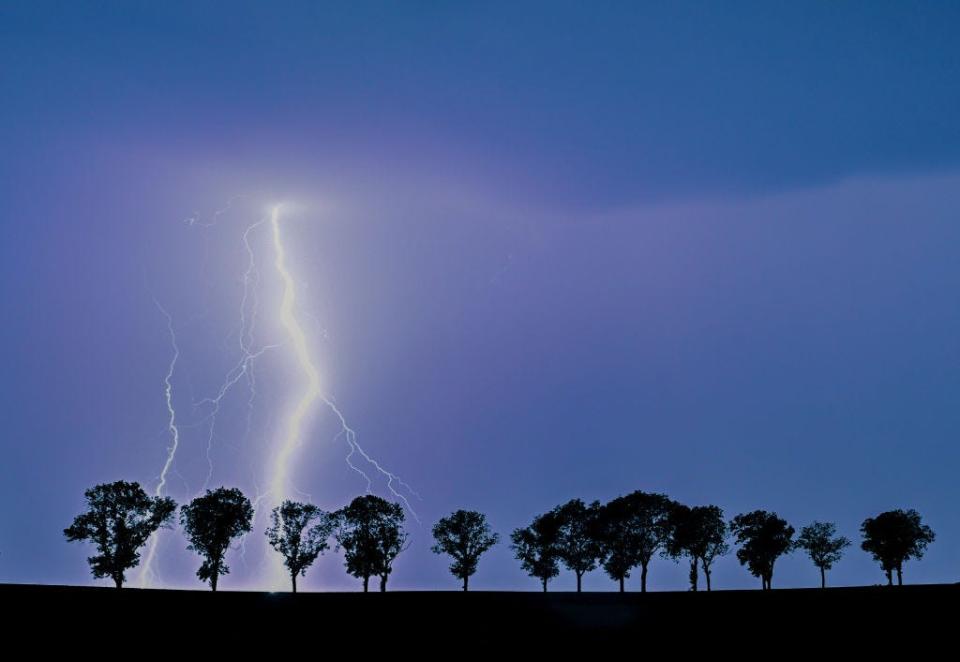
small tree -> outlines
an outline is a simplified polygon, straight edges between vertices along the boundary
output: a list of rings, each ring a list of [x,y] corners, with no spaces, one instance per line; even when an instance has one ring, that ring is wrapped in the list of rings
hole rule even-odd
[[[826,587],[826,571],[832,568],[834,563],[838,562],[843,557],[843,550],[851,544],[847,538],[840,536],[836,536],[836,528],[834,523],[816,522],[802,528],[795,546],[806,551],[815,565],[820,570],[821,580],[821,589]]]
[[[780,556],[793,550],[792,539],[795,529],[774,513],[758,510],[736,516],[730,524],[730,529],[740,547],[736,553],[741,565],[746,565],[753,575],[761,578],[763,589],[768,590],[772,588],[772,578],[775,562]]]
[[[727,528],[723,518],[723,510],[714,505],[690,507],[680,504],[674,504],[668,519],[668,527],[669,533],[665,548],[665,554],[675,559],[687,556],[690,560],[690,586],[692,591],[698,591],[699,568],[702,567],[706,581],[707,591],[711,590],[711,571],[714,560],[730,551],[726,541]]]
[[[362,579],[364,592],[368,592],[370,576],[380,576],[380,592],[386,591],[387,580],[392,571],[392,564],[398,555],[407,548],[408,535],[401,529],[405,518],[401,506],[374,495],[364,495],[354,499],[350,504],[336,513],[338,528],[336,535],[338,547],[344,550],[346,567],[349,574]]]
[[[95,543],[98,553],[87,559],[95,578],[112,578],[117,589],[121,589],[125,578],[125,571],[136,566],[140,559],[139,550],[155,531],[170,524],[177,506],[170,497],[149,497],[138,483],[119,481],[108,484],[100,484],[84,492],[88,510],[77,516],[69,528],[63,529],[67,541],[89,541]]]
[[[540,579],[544,592],[547,592],[548,581],[559,574],[558,562],[559,556],[558,547],[560,524],[554,512],[550,512],[535,518],[530,526],[514,530],[511,535],[512,545],[516,557],[521,563],[522,568],[531,576]]]
[[[920,514],[913,509],[905,511],[899,509],[882,513],[874,518],[868,518],[862,523],[861,530],[863,538],[862,549],[872,554],[874,559],[879,562],[888,579],[888,585],[892,585],[892,571],[896,571],[898,585],[902,585],[902,564],[912,558],[921,559],[928,544],[934,541],[935,535],[929,526],[922,524]]]
[[[602,550],[598,534],[600,503],[596,501],[588,505],[578,498],[556,508],[553,512],[559,527],[557,546],[557,556],[568,569],[574,572],[576,577],[577,593],[582,591],[582,578],[585,573],[595,569],[602,554]]]
[[[712,565],[715,559],[728,553],[729,547],[726,542],[727,528],[722,509],[717,506],[711,505],[692,508],[698,534],[693,550],[700,559],[706,582],[707,591],[711,591],[711,577]]]
[[[452,557],[453,561],[449,567],[452,574],[463,581],[463,591],[468,591],[469,579],[476,571],[480,556],[500,541],[498,534],[492,533],[484,515],[476,511],[457,510],[449,516],[437,521],[432,531],[435,542],[431,549],[435,554],[446,554]]]
[[[205,494],[192,500],[189,505],[181,506],[180,521],[189,542],[187,549],[198,553],[204,559],[196,574],[201,581],[209,581],[212,591],[217,590],[219,576],[230,573],[225,561],[225,556],[231,542],[235,538],[250,531],[253,515],[252,505],[239,489],[221,487],[214,490],[207,490]]]
[[[287,500],[271,511],[271,525],[265,532],[270,545],[284,557],[284,563],[290,574],[293,592],[297,593],[297,577],[305,575],[306,571],[323,552],[329,548],[328,539],[333,531],[335,523],[329,514],[312,504],[299,503]]]

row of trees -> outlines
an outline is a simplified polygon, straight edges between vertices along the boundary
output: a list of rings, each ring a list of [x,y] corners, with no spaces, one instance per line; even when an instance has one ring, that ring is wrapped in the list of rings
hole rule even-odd
[[[795,529],[774,513],[760,510],[735,516],[728,524],[719,506],[686,506],[659,494],[637,491],[604,504],[575,499],[535,518],[532,523],[511,533],[511,546],[524,571],[541,581],[544,592],[562,565],[575,574],[578,592],[585,574],[600,567],[625,590],[625,580],[639,567],[642,591],[646,591],[649,562],[657,555],[690,562],[690,589],[697,590],[701,570],[710,591],[713,561],[729,552],[728,538],[738,545],[737,559],[770,590],[776,559],[796,549],[805,550],[821,573],[821,585],[826,586],[826,573],[841,557],[851,541],[837,534],[833,523],[815,522],[803,528],[795,539]],[[385,591],[396,557],[409,546],[402,506],[373,495],[363,495],[336,512],[325,512],[313,504],[287,501],[272,509],[266,535],[270,546],[281,555],[295,593],[298,581],[333,541],[343,553],[347,573],[362,580],[366,592],[371,578],[379,578],[380,591]],[[88,558],[94,578],[111,578],[119,589],[126,580],[126,572],[140,564],[140,550],[158,529],[171,527],[178,505],[169,497],[150,497],[138,483],[119,481],[86,489],[87,510],[63,531],[68,541],[88,541],[96,544],[97,554]],[[238,489],[222,487],[205,493],[179,508],[179,520],[190,549],[203,559],[196,574],[216,592],[219,577],[230,572],[225,557],[233,541],[251,531],[254,511],[249,499]],[[902,565],[911,558],[920,558],[935,535],[915,511],[894,510],[863,521],[861,548],[874,555],[892,585],[894,571],[902,584]],[[483,554],[500,541],[480,512],[459,510],[435,523],[433,552],[451,557],[449,569],[466,590]]]
[[[639,567],[641,591],[646,592],[649,563],[658,554],[678,561],[685,558],[689,563],[690,589],[696,592],[702,570],[708,592],[711,588],[711,570],[716,559],[730,552],[729,538],[737,545],[736,558],[762,582],[762,589],[771,589],[775,562],[782,556],[795,550],[804,550],[821,573],[821,586],[826,587],[826,575],[851,543],[846,537],[838,536],[834,523],[814,522],[802,528],[795,538],[796,529],[775,513],[761,510],[740,514],[727,522],[720,506],[687,506],[660,494],[637,491],[604,504],[575,499],[534,518],[532,523],[511,533],[512,547],[525,572],[541,581],[544,592],[550,580],[559,574],[561,565],[576,575],[577,592],[581,590],[583,575],[600,567],[625,591],[625,580]],[[898,584],[902,584],[902,566],[910,558],[920,558],[935,536],[915,510],[893,510],[863,521],[861,549],[873,555],[892,586],[895,571]]]
[[[343,551],[347,572],[361,579],[366,592],[371,577],[379,577],[381,590],[385,590],[394,559],[407,547],[408,536],[403,530],[404,513],[401,506],[373,495],[356,497],[348,506],[332,513],[323,511],[313,504],[285,501],[270,512],[270,525],[265,532],[269,543],[281,556],[290,577],[293,591],[297,591],[297,580],[330,545],[331,537]],[[150,497],[138,483],[120,481],[93,487],[85,492],[87,508],[64,532],[68,541],[88,541],[96,544],[97,554],[88,558],[94,578],[111,578],[119,589],[126,580],[126,572],[140,564],[140,550],[155,531],[172,526],[177,505],[170,497]],[[239,489],[222,487],[208,491],[180,508],[179,522],[188,542],[187,549],[195,552],[203,559],[196,574],[216,592],[219,577],[230,572],[225,557],[233,541],[251,531],[254,512],[251,502]]]

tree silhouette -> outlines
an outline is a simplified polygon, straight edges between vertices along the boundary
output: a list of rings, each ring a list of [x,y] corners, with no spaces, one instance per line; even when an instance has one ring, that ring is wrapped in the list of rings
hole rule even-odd
[[[285,500],[280,506],[274,508],[271,513],[271,525],[265,532],[270,545],[284,557],[284,563],[290,574],[293,592],[297,593],[297,577],[305,575],[306,571],[323,552],[329,548],[328,541],[336,524],[329,514],[314,505]]]
[[[468,591],[469,579],[476,571],[480,556],[500,541],[498,534],[492,533],[484,515],[474,511],[458,510],[447,517],[440,519],[434,526],[432,532],[436,542],[431,548],[435,554],[446,554],[454,558],[449,568],[452,574],[463,581],[463,591]]]
[[[874,518],[868,518],[862,523],[861,530],[863,538],[862,549],[872,554],[874,559],[879,562],[888,579],[888,585],[892,585],[892,571],[896,571],[898,585],[902,585],[902,564],[912,558],[921,559],[928,544],[934,541],[935,535],[930,527],[921,523],[921,516],[913,509],[905,511],[899,509],[882,513]]]
[[[764,590],[772,589],[772,579],[775,561],[783,554],[790,552],[793,548],[792,539],[795,529],[774,513],[759,510],[736,516],[730,524],[731,531],[740,547],[736,553],[741,565],[746,565],[753,575],[761,578]]]
[[[602,566],[610,578],[618,582],[621,594],[625,589],[625,580],[629,578],[631,569],[637,564],[637,546],[631,520],[631,505],[627,499],[619,497],[602,506],[598,519],[598,537],[601,547],[601,558]]]
[[[557,556],[568,569],[574,572],[576,577],[577,593],[582,591],[582,578],[585,573],[594,570],[602,555],[602,549],[598,534],[600,504],[597,500],[588,505],[579,499],[574,499],[554,509],[553,513],[559,527],[557,543]]]
[[[204,560],[196,574],[201,581],[209,581],[213,591],[217,590],[219,576],[230,573],[224,557],[231,541],[242,534],[250,531],[253,514],[253,509],[250,502],[239,489],[221,487],[214,490],[207,490],[205,494],[192,500],[189,504],[181,507],[180,521],[189,542],[187,549],[198,553]]]
[[[621,498],[624,502],[624,509],[627,516],[626,525],[636,564],[641,567],[641,592],[646,592],[647,586],[648,566],[655,553],[667,542],[669,529],[668,522],[674,503],[666,495],[636,491]]]
[[[711,590],[711,570],[714,560],[728,552],[729,548],[726,542],[727,528],[724,521],[722,508],[712,505],[691,507],[681,504],[673,504],[667,520],[668,535],[665,546],[665,554],[675,559],[687,556],[690,560],[689,578],[691,591],[698,591],[699,568],[702,567],[706,581],[707,591]]]
[[[362,579],[364,592],[368,592],[370,576],[380,576],[380,591],[385,592],[394,559],[407,548],[408,535],[401,529],[405,518],[401,506],[374,495],[363,495],[354,499],[350,504],[336,513],[338,527],[336,535],[338,547],[344,550],[346,567],[349,574]]]
[[[815,521],[811,524],[802,528],[794,546],[806,551],[815,565],[820,570],[821,578],[821,589],[826,587],[826,571],[832,568],[833,564],[839,561],[843,555],[843,550],[851,544],[847,537],[837,536],[835,524]]]
[[[536,517],[529,527],[515,529],[511,535],[511,546],[515,553],[515,557],[521,562],[521,566],[530,576],[538,578],[542,583],[543,591],[547,592],[548,581],[559,574],[558,561],[559,557],[558,548],[560,529],[560,523],[553,511]]]
[[[95,543],[98,553],[87,559],[95,578],[110,577],[118,590],[125,580],[125,571],[136,566],[140,559],[139,550],[157,529],[170,525],[177,504],[170,497],[151,497],[135,482],[116,481],[112,483],[96,485],[84,492],[88,510],[77,516],[69,527],[63,530],[67,541],[89,541]]]

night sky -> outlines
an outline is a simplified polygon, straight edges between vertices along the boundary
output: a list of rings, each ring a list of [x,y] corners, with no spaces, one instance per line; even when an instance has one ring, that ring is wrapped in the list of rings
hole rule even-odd
[[[458,588],[443,559],[429,552],[432,522],[459,507],[482,510],[502,536],[570,497],[605,500],[636,489],[663,492],[690,505],[716,503],[730,516],[758,508],[774,510],[798,528],[815,519],[831,521],[856,543],[827,579],[834,584],[881,584],[884,574],[859,546],[859,522],[886,509],[917,508],[939,536],[923,560],[905,565],[907,583],[960,580],[960,297],[960,5],[880,2],[592,3],[553,2],[191,2],[3,3],[0,7],[0,303],[2,450],[0,461],[0,581],[92,584],[84,545],[65,543],[62,530],[83,507],[82,490],[99,482],[134,479],[153,492],[171,441],[163,385],[174,351],[161,307],[170,314],[180,351],[171,382],[181,441],[165,493],[184,503],[207,485],[239,486],[252,497],[265,483],[272,449],[304,381],[277,321],[281,287],[266,225],[248,234],[257,269],[255,346],[277,344],[254,363],[255,398],[246,375],[222,398],[208,455],[210,403],[241,356],[239,325],[247,260],[243,232],[281,202],[289,266],[296,273],[298,309],[324,384],[369,454],[416,490],[408,523],[413,545],[396,562],[390,588]],[[333,510],[364,491],[365,483],[343,460],[349,449],[330,410],[318,405],[296,456],[289,489]],[[203,588],[193,575],[199,562],[177,530],[160,533],[156,567],[159,586]],[[245,549],[232,551],[222,589],[264,587],[264,509]],[[538,590],[503,542],[483,559],[470,587]],[[337,554],[327,553],[300,583],[303,590],[357,590]],[[797,552],[778,563],[774,586],[816,586],[820,574]],[[687,566],[660,559],[651,565],[651,590],[686,589]],[[714,588],[759,587],[731,553],[716,563]],[[617,589],[599,570],[585,577],[586,590]],[[569,591],[574,576],[564,571],[550,588]],[[373,472],[375,494],[391,495]]]

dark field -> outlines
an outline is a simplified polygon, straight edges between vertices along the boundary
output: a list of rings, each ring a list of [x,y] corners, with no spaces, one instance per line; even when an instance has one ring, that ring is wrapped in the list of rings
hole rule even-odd
[[[163,637],[204,638],[203,647],[259,646],[272,641],[301,653],[328,640],[366,650],[398,647],[497,644],[539,647],[630,642],[660,649],[714,649],[725,654],[736,648],[759,651],[773,646],[821,655],[837,644],[863,649],[914,647],[916,653],[934,642],[955,644],[960,603],[960,585],[738,591],[629,593],[441,592],[335,593],[270,593],[148,590],[24,585],[2,585],[0,589],[6,624],[14,638],[37,626],[75,639],[84,634],[132,642],[149,650],[154,641],[170,645]]]

